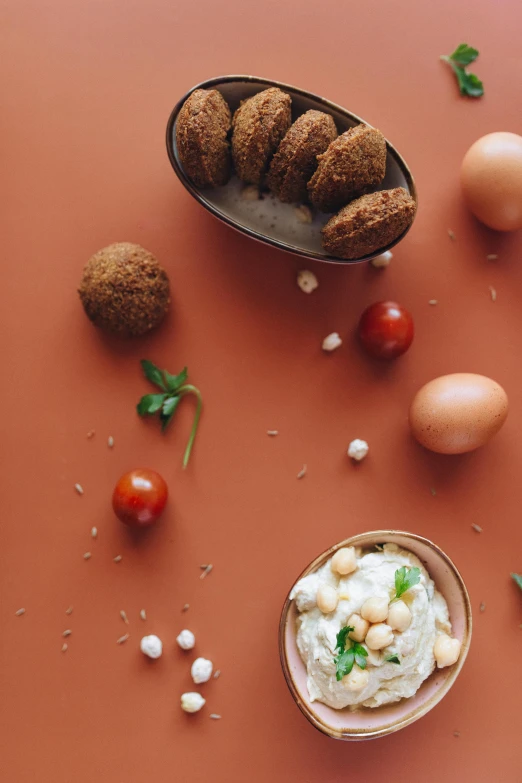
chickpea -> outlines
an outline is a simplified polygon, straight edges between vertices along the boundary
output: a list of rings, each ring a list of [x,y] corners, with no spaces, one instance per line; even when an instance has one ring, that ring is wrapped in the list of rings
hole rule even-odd
[[[400,632],[407,630],[411,623],[412,619],[412,614],[408,606],[404,602],[399,600],[391,604],[388,611],[387,624],[394,630]]]
[[[366,636],[365,643],[370,650],[380,650],[390,645],[394,638],[392,629],[384,623],[378,623],[371,626]]]
[[[347,626],[352,626],[355,630],[349,633],[349,638],[359,643],[363,643],[369,628],[369,622],[365,620],[357,613],[353,613],[347,620]]]
[[[316,602],[319,609],[325,614],[332,612],[336,609],[338,602],[338,597],[336,589],[329,585],[321,585],[317,592]]]
[[[356,570],[357,566],[356,556],[354,547],[343,547],[334,554],[331,561],[331,570],[339,574],[344,575],[351,573]]]
[[[371,597],[364,602],[360,613],[363,618],[371,623],[381,623],[387,619],[389,607],[389,601],[387,598],[375,597]]]
[[[362,691],[368,684],[370,676],[367,669],[361,669],[356,665],[354,665],[351,672],[343,677],[342,682],[347,689],[351,691]]]
[[[446,634],[439,634],[436,639],[433,650],[438,669],[453,665],[458,660],[461,649],[461,643],[457,638],[452,638]]]

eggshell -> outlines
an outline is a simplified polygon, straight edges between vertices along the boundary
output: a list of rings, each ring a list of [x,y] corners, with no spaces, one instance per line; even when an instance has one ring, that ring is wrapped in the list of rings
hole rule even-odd
[[[486,135],[476,141],[467,152],[461,165],[461,185],[465,201],[475,217],[489,227],[501,231],[512,231],[522,228],[522,135],[506,132],[494,132]]]
[[[412,402],[409,415],[410,428],[415,438],[428,449],[442,454],[459,454],[471,451],[485,444],[502,426],[508,414],[508,400],[505,391],[498,383],[484,376],[470,373],[457,373],[439,377],[429,382],[418,391]]]

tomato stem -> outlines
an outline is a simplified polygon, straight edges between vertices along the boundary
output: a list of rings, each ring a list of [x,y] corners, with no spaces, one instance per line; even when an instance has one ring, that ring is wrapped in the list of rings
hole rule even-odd
[[[179,388],[177,393],[180,398],[189,394],[191,394],[195,396],[197,400],[196,410],[190,435],[188,440],[183,459],[183,470],[187,467],[194,442],[202,409],[202,398],[199,389],[191,384],[185,384]]]

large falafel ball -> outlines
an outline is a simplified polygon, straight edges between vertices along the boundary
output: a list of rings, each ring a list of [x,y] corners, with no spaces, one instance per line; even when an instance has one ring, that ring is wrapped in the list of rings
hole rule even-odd
[[[384,136],[376,129],[360,124],[348,130],[331,143],[325,153],[320,155],[317,170],[308,184],[309,197],[313,205],[325,213],[338,209],[354,198],[367,192],[382,181],[385,175],[386,163],[386,144]]]
[[[196,186],[202,188],[226,185],[231,174],[231,156],[228,135],[231,125],[231,113],[228,105],[219,91],[197,89],[187,99],[180,110],[176,123],[176,142],[181,163],[187,174]]]
[[[277,88],[269,88],[241,102],[233,117],[232,154],[237,175],[244,182],[258,185],[262,184],[271,159],[291,124],[291,97]]]
[[[337,257],[351,260],[358,259],[381,250],[400,236],[413,222],[416,211],[415,201],[404,188],[400,187],[390,190],[386,190],[364,195],[348,204],[329,220],[322,230],[322,247],[330,254]]]
[[[271,162],[267,179],[267,185],[279,198],[283,203],[302,202],[307,199],[307,184],[318,166],[317,156],[324,152],[337,136],[337,131],[333,118],[328,114],[314,110],[309,110],[295,121],[282,140]]]
[[[86,264],[79,290],[80,298],[87,315],[94,324],[109,333],[127,337],[142,335],[160,324],[169,308],[170,301],[168,276],[152,254],[139,245],[126,242],[112,244],[94,254]]]

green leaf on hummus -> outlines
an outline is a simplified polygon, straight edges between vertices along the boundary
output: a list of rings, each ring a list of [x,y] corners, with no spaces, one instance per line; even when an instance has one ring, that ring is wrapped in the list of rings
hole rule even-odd
[[[358,643],[348,639],[348,634],[355,629],[351,626],[344,626],[337,634],[335,651],[339,650],[339,655],[334,657],[334,662],[336,666],[336,678],[338,682],[345,676],[351,672],[355,662],[361,669],[366,669],[366,659],[368,652],[363,646]],[[346,651],[344,647],[349,640],[351,645]]]
[[[395,595],[390,602],[392,602],[397,600],[412,587],[420,582],[420,569],[417,567],[408,567],[404,566],[396,570],[395,575]]]

